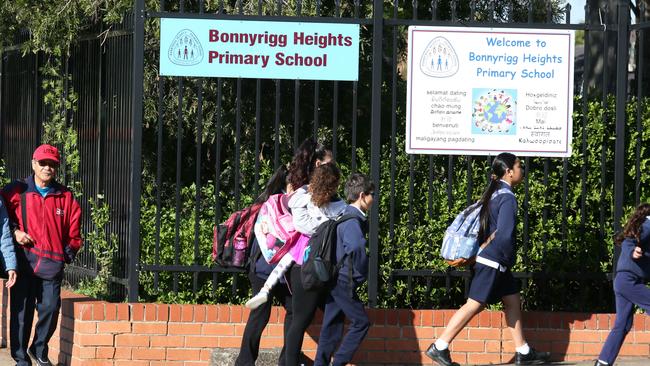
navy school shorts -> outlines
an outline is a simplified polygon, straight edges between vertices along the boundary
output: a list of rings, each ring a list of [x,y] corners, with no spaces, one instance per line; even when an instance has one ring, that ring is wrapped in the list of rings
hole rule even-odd
[[[520,292],[520,284],[513,276],[509,268],[504,272],[476,262],[473,269],[474,273],[472,279],[469,292],[468,297],[483,304],[494,304],[500,302],[503,297],[510,295],[515,294]]]

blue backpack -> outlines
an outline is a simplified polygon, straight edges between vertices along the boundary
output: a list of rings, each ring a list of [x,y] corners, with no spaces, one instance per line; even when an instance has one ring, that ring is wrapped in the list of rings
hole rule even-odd
[[[476,202],[458,214],[452,223],[446,230],[441,248],[441,255],[447,262],[450,266],[459,267],[474,264],[476,256],[482,248],[488,245],[490,241],[494,238],[495,233],[492,233],[482,245],[479,245],[478,239],[478,235],[480,227],[480,216],[481,206],[480,202]],[[492,194],[491,200],[500,194],[510,194],[514,195],[509,189],[502,188]]]

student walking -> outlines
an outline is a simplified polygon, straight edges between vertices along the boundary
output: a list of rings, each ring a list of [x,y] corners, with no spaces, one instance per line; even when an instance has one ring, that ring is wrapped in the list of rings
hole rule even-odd
[[[303,187],[296,192],[289,201],[289,206],[292,211],[294,225],[298,231],[307,236],[313,235],[320,224],[330,219],[338,218],[345,211],[347,204],[339,198],[337,194],[340,178],[340,171],[334,162],[319,165],[313,173],[308,187]],[[301,263],[296,263],[291,267],[290,276],[290,284],[293,296],[294,317],[285,341],[287,366],[297,366],[305,332],[312,321],[317,308],[324,305],[325,293],[322,289],[316,290],[307,290],[303,288],[301,280]],[[306,246],[302,246],[302,251],[293,254],[295,258],[303,259]]]
[[[480,200],[481,206],[480,216],[479,243],[484,243],[490,238],[490,242],[477,256],[467,302],[453,315],[443,333],[426,351],[426,355],[442,366],[456,365],[451,359],[448,347],[451,342],[473,317],[485,308],[486,304],[491,304],[503,301],[506,322],[516,346],[515,363],[519,365],[542,363],[549,359],[549,352],[538,352],[527,344],[523,334],[520,304],[519,285],[510,271],[516,260],[515,234],[517,202],[512,189],[522,181],[524,175],[520,160],[512,153],[501,153],[492,162],[492,175],[490,183]],[[504,190],[508,193],[494,194]]]
[[[633,323],[634,309],[636,305],[645,310],[646,313],[650,312],[650,290],[645,284],[646,280],[650,278],[650,204],[644,203],[639,205],[625,226],[624,230],[616,239],[616,244],[621,246],[621,252],[616,267],[616,274],[613,284],[616,306],[616,316],[615,323],[604,344],[595,366],[602,366],[614,364],[624,340],[631,328]]]
[[[374,184],[364,175],[356,173],[351,175],[346,183],[345,190],[346,198],[349,204],[343,214],[357,217],[340,223],[337,227],[337,235],[336,258],[340,268],[330,292],[327,296],[322,326],[314,366],[329,366],[333,354],[332,366],[344,366],[351,361],[356,351],[367,334],[370,323],[363,304],[356,295],[356,288],[367,280],[368,266],[368,258],[366,254],[367,213],[374,201]],[[341,341],[343,325],[345,318],[351,321],[346,334]]]

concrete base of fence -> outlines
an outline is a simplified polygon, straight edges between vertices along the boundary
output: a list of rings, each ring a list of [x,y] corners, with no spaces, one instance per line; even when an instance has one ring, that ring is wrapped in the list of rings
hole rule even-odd
[[[213,351],[211,360],[210,361],[210,366],[233,366],[239,353],[239,348],[225,348],[227,349],[218,348]],[[277,366],[281,348],[275,348],[271,349],[261,349],[256,362],[256,366]]]
[[[60,321],[50,344],[49,358],[57,364],[68,366],[187,366],[233,365],[250,311],[241,305],[192,305],[137,303],[110,303],[63,291]],[[455,310],[366,309],[372,325],[366,338],[359,348],[352,365],[415,365],[432,364],[423,352],[442,332]],[[568,313],[556,312],[525,312],[523,316],[524,333],[530,345],[540,350],[551,351],[553,361],[573,361],[592,360],[596,358],[614,322],[615,314]],[[471,320],[451,345],[452,358],[462,364],[500,364],[512,362],[514,346],[502,311],[484,311]],[[261,354],[258,365],[277,365],[277,350],[283,346],[284,309],[274,306],[261,341]],[[650,357],[650,318],[644,314],[635,314],[633,326],[620,353],[621,357]],[[318,314],[307,331],[303,345],[303,351],[307,357],[313,359],[318,343],[322,315]],[[0,344],[8,344],[8,291],[4,287],[4,279],[0,281]]]

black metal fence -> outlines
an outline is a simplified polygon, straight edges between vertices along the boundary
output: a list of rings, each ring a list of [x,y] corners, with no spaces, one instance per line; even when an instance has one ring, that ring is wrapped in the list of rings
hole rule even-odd
[[[552,305],[528,302],[529,308],[573,309],[575,298],[598,299],[605,308],[611,305],[610,263],[611,235],[621,225],[624,209],[649,197],[643,187],[645,171],[644,124],[648,119],[642,103],[629,104],[648,95],[641,82],[628,83],[628,79],[644,80],[644,43],[649,22],[628,23],[629,4],[623,1],[617,9],[601,8],[606,23],[593,23],[586,8],[587,24],[571,24],[568,5],[558,14],[547,1],[513,2],[480,1],[344,2],[246,2],[207,4],[203,1],[161,1],[156,9],[145,8],[143,0],[136,0],[134,15],[99,39],[95,34],[82,39],[64,64],[79,99],[76,111],[68,111],[69,123],[78,130],[84,213],[89,211],[87,199],[103,192],[113,211],[110,231],[118,235],[119,243],[113,272],[114,281],[124,286],[130,300],[186,292],[212,292],[211,301],[235,301],[248,290],[243,272],[217,268],[208,263],[212,226],[255,196],[272,169],[289,160],[294,147],[307,136],[326,136],[345,172],[363,170],[379,185],[380,200],[370,213],[368,299],[371,306],[454,306],[461,302],[469,280],[469,272],[446,270],[436,262],[437,254],[429,248],[422,263],[413,266],[390,247],[431,240],[422,231],[444,228],[448,215],[472,200],[483,187],[487,159],[468,156],[407,156],[402,152],[405,96],[405,36],[408,25],[517,27],[573,29],[585,32],[583,71],[579,73],[574,123],[573,157],[564,159],[525,159],[528,174],[520,194],[520,256],[525,270],[516,273],[532,298],[556,297]],[[235,19],[271,21],[352,23],[361,25],[360,80],[352,82],[179,78],[158,76],[158,20],[165,17],[197,19]],[[39,96],[41,55],[22,56],[18,47],[3,50],[0,128],[1,154],[11,178],[27,175],[30,153],[40,140],[42,124],[49,112]],[[573,270],[553,265],[575,250],[580,239],[594,241],[587,249],[596,252],[589,265]],[[589,139],[588,120],[593,117],[592,103],[598,103],[606,112],[601,114],[603,128],[613,128],[597,152]],[[67,274],[72,283],[94,274],[97,266],[90,252],[85,250]],[[636,69],[628,72],[629,35],[636,34]],[[608,50],[614,41],[619,54],[612,60],[592,55],[592,48]],[[601,187],[599,197],[591,197],[593,186]],[[635,129],[629,130],[631,114],[636,117]],[[612,76],[616,90],[606,88]],[[85,230],[92,224],[85,214]],[[534,205],[544,196],[553,198]],[[420,248],[438,247],[428,242]]]

